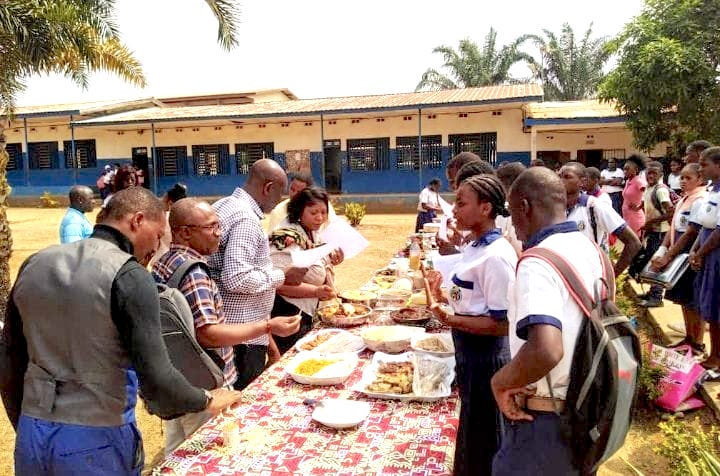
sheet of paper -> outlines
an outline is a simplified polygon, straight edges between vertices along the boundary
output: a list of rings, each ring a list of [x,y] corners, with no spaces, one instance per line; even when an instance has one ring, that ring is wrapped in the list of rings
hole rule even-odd
[[[329,224],[321,233],[321,240],[333,249],[339,248],[343,251],[345,259],[349,259],[354,257],[361,253],[370,243],[354,228],[346,220],[338,218]]]
[[[443,277],[443,286],[449,289],[452,285],[452,271],[455,265],[461,260],[462,256],[460,253],[451,255],[441,255],[435,251],[431,257],[433,268],[441,273]]]
[[[291,250],[290,253],[292,261],[292,265],[295,267],[306,268],[316,264],[326,256],[332,252],[335,249],[326,244],[321,246],[305,250],[298,248]]]
[[[448,241],[447,230],[448,232],[448,217],[442,217],[440,220],[440,227],[438,231],[438,237],[439,239],[444,241]]]
[[[444,215],[447,217],[451,218],[454,216],[453,213],[453,205],[449,203],[441,197],[439,197],[439,203]]]

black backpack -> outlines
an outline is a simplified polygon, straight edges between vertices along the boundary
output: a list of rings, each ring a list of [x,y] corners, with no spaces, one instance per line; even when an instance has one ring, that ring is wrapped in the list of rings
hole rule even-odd
[[[222,387],[224,379],[223,373],[224,361],[216,352],[206,350],[197,342],[193,315],[185,297],[177,288],[182,280],[193,266],[198,265],[202,267],[207,271],[207,266],[203,261],[189,259],[179,266],[167,281],[166,285],[159,284],[158,288],[160,303],[160,318],[162,335],[172,363],[186,378],[192,385],[209,390]]]
[[[597,283],[594,298],[591,297],[573,266],[559,255],[547,249],[535,247],[524,252],[521,259],[532,256],[543,260],[551,265],[563,280],[570,294],[582,310],[586,317],[581,325],[575,346],[564,410],[560,415],[563,436],[572,449],[575,466],[584,474],[594,474],[600,464],[612,456],[623,444],[632,420],[632,411],[637,397],[638,375],[641,365],[641,349],[639,339],[627,317],[620,312],[614,302],[615,288],[613,268],[607,255],[598,248],[603,265],[604,278]],[[548,375],[547,382],[551,393],[553,388]]]

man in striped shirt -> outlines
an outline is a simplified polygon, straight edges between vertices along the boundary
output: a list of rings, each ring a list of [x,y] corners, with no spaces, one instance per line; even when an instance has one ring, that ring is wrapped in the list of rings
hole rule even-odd
[[[266,334],[269,330],[278,335],[287,336],[298,331],[300,318],[280,316],[270,320],[244,324],[227,324],[221,296],[216,284],[211,278],[202,264],[206,263],[206,257],[217,250],[220,240],[220,222],[213,208],[206,202],[188,197],[175,203],[170,212],[169,220],[173,238],[169,251],[159,258],[153,267],[153,276],[157,282],[165,283],[182,264],[189,260],[198,261],[197,265],[190,268],[179,284],[178,289],[185,296],[193,315],[197,339],[200,345],[221,357],[224,363],[224,386],[230,389],[237,379],[237,371],[233,359],[233,346]],[[205,412],[188,415],[166,422],[165,451],[169,453],[212,416]]]

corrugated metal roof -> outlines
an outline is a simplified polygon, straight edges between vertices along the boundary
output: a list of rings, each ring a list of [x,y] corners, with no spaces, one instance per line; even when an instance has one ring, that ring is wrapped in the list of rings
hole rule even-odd
[[[137,98],[139,99],[124,100],[102,101],[67,103],[48,105],[24,106],[19,106],[14,109],[14,114],[16,118],[68,115],[72,114],[81,115],[88,115],[102,113],[108,111],[115,111],[134,107],[137,108],[158,103],[152,98]]]
[[[449,90],[381,95],[308,99],[236,105],[193,106],[181,107],[155,107],[115,114],[77,122],[78,125],[94,125],[173,121],[195,119],[214,119],[251,118],[293,116],[326,113],[345,113],[437,107],[452,105],[471,105],[475,104],[529,101],[542,99],[542,87],[537,84],[518,84]]]
[[[523,107],[526,117],[534,119],[565,119],[588,118],[618,117],[622,115],[616,110],[614,102],[601,102],[597,100],[583,100],[579,101],[539,102],[526,103]]]

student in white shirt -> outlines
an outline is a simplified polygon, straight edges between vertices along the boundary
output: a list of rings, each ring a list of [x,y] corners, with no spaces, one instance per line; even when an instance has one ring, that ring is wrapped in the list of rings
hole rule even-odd
[[[585,317],[556,271],[545,261],[529,257],[518,264],[516,280],[509,293],[509,335],[512,360],[492,377],[492,389],[500,409],[513,424],[507,425],[500,449],[493,462],[493,475],[580,475],[579,470],[573,466],[571,443],[562,435],[560,418],[552,408],[573,402],[564,402],[570,378],[570,370],[579,329]],[[556,174],[545,168],[532,168],[520,175],[511,189],[509,199],[510,211],[518,237],[524,241],[526,249],[537,246],[547,248],[560,254],[576,268],[589,290],[603,276],[601,259],[596,247],[578,228],[577,222],[566,221],[566,193],[562,182]],[[547,374],[551,377],[553,402],[546,380]]]
[[[622,194],[625,177],[624,170],[617,168],[617,160],[612,158],[608,160],[607,168],[601,171],[601,176],[600,185],[602,186],[602,190],[610,196],[613,206],[613,207],[618,214],[622,214]]]
[[[415,230],[416,233],[421,232],[425,223],[432,223],[438,212],[441,212],[439,191],[441,186],[441,181],[434,177],[421,192],[419,196],[418,211]]]
[[[683,166],[683,160],[679,158],[672,158],[670,161],[670,173],[667,178],[667,185],[674,191],[680,196],[682,192],[681,179],[681,173]]]
[[[449,302],[453,310],[451,315],[436,303],[432,307],[433,312],[442,322],[451,327],[456,350],[457,378],[461,402],[461,409],[455,456],[454,475],[471,475],[490,474],[493,458],[499,446],[503,431],[503,422],[490,389],[491,376],[509,361],[506,320],[508,303],[507,290],[513,281],[517,262],[516,252],[495,226],[495,218],[505,211],[505,192],[499,180],[493,175],[482,174],[465,179],[458,187],[454,213],[459,229],[472,230],[475,240],[463,249],[461,258],[452,271],[452,286],[447,297],[439,290],[442,277],[438,272],[429,272],[428,277],[436,301]]]
[[[596,167],[586,167],[583,184],[583,188],[587,194],[594,197],[598,200],[604,202],[612,208],[612,201],[609,194],[600,188],[601,173]]]
[[[580,231],[608,252],[608,245],[609,235],[613,235],[624,244],[621,254],[614,266],[616,277],[627,268],[641,248],[641,244],[637,236],[626,224],[620,215],[612,208],[592,197],[582,193],[581,186],[585,171],[584,165],[577,162],[569,162],[560,169],[560,177],[565,186],[567,207],[566,216],[567,220],[576,222]]]

